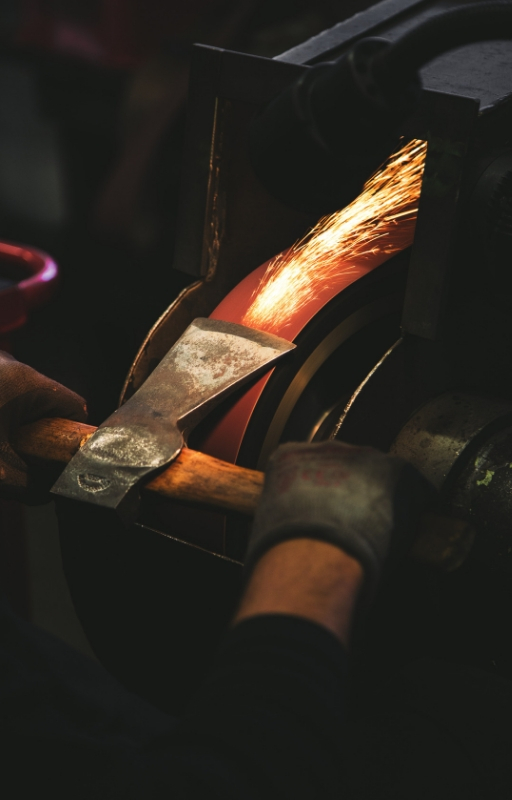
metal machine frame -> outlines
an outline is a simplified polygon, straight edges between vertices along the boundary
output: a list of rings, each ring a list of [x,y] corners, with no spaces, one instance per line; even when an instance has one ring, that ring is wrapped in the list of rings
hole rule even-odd
[[[414,405],[460,384],[486,386],[490,375],[499,375],[493,387],[512,399],[512,386],[501,380],[506,357],[496,352],[503,342],[502,329],[490,316],[478,317],[478,244],[465,224],[471,190],[485,166],[478,161],[489,149],[505,147],[512,110],[508,77],[512,72],[512,48],[496,42],[473,46],[474,64],[484,59],[489,69],[468,74],[467,59],[452,52],[422,71],[426,89],[420,110],[403,135],[430,139],[415,242],[411,257],[402,324],[408,345],[397,360],[391,359],[379,373],[381,395],[371,397],[361,413],[361,402],[342,423],[341,436],[354,440],[363,434],[367,442],[388,447]],[[386,0],[273,60],[201,46],[195,48],[190,81],[188,129],[183,164],[183,190],[174,267],[190,275],[191,282],[150,331],[128,375],[121,399],[126,399],[137,389],[195,316],[208,316],[230,289],[253,269],[290,244],[316,220],[282,206],[260,186],[249,164],[246,149],[248,125],[256,111],[311,64],[339,55],[357,39],[370,34],[392,38],[419,16],[433,13],[439,3]],[[127,686],[176,711],[205,669],[218,636],[233,609],[241,571],[237,563],[160,534],[150,524],[124,529],[90,509],[79,520],[71,508],[63,506],[63,555],[77,608],[99,657]],[[404,590],[416,593],[417,574],[398,587],[392,606],[399,615]],[[411,622],[405,617],[391,646],[403,647],[403,631]],[[512,351],[512,342],[506,341],[505,354]],[[392,404],[403,387],[395,412]],[[394,364],[398,372],[388,373],[389,364]],[[209,521],[206,511],[202,519],[206,527]],[[464,575],[452,591],[459,591]],[[447,631],[454,619],[447,615]]]

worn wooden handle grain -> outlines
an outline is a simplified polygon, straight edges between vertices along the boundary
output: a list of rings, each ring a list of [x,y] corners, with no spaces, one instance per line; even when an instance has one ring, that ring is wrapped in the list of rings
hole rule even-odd
[[[143,492],[185,502],[207,505],[225,510],[253,514],[263,487],[263,473],[236,466],[199,452],[185,448],[170,466],[144,486]],[[56,418],[43,419],[21,428],[12,446],[28,461],[42,464],[65,465],[96,430],[93,426]]]
[[[143,489],[144,493],[198,505],[205,505],[227,511],[236,511],[249,515],[253,514],[263,488],[263,473],[234,465],[196,451],[185,448],[169,467],[146,484]],[[30,462],[49,465],[65,465],[96,430],[93,426],[56,418],[41,420],[21,428],[13,445],[23,458]],[[411,554],[417,560],[450,571],[456,568],[463,562],[473,543],[474,532],[468,524],[460,520],[429,514],[422,519],[419,533]]]

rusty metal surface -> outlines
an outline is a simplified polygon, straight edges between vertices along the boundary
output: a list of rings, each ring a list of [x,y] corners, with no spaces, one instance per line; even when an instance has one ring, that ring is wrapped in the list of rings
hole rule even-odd
[[[487,438],[467,462],[466,466],[458,477],[450,494],[451,505],[454,513],[465,518],[478,531],[473,556],[477,561],[508,574],[512,574],[512,535],[511,530],[512,508],[512,428],[508,427],[497,432]]]
[[[512,421],[512,404],[502,400],[464,393],[455,392],[443,395],[434,399],[418,410],[404,426],[390,448],[391,453],[401,456],[419,469],[440,490],[459,458],[464,457],[469,447],[474,447],[481,434],[486,434],[495,422],[504,425]]]
[[[475,533],[471,551],[471,561],[508,574],[512,573],[512,537],[511,533],[512,499],[512,402],[466,393],[448,393],[432,400],[417,411],[404,427],[391,448],[391,452],[404,457],[419,469],[440,489],[445,512],[467,523]]]
[[[71,461],[52,489],[54,494],[114,509],[124,520],[133,521],[138,509],[140,481],[155,471],[167,465],[178,455],[185,443],[188,432],[220,401],[250,379],[260,374],[295,346],[281,338],[231,323],[198,318],[186,331],[131,400],[110,416]]]

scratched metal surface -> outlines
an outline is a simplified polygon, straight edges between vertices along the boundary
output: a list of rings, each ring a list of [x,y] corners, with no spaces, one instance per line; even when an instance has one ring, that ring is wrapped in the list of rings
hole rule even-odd
[[[226,396],[255,376],[259,375],[296,346],[281,338],[232,323],[199,318],[195,320],[131,399],[110,416],[71,461],[52,489],[54,494],[114,509],[127,521],[133,521],[138,510],[140,481],[156,470],[165,467],[178,455],[185,443],[187,434],[206,414]]]

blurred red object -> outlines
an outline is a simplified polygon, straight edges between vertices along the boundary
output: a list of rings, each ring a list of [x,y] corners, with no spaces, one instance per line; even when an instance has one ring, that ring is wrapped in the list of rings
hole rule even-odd
[[[12,243],[0,242],[0,349],[9,350],[8,334],[24,325],[29,313],[32,309],[45,303],[53,294],[58,278],[58,267],[49,255],[36,249]]]
[[[50,256],[36,249],[12,243],[0,242],[0,349],[10,351],[9,334],[24,325],[31,310],[49,300],[55,289],[58,277],[58,267]],[[26,619],[30,619],[30,593],[24,513],[21,505],[15,502],[2,499],[0,503],[0,583],[14,610]]]

